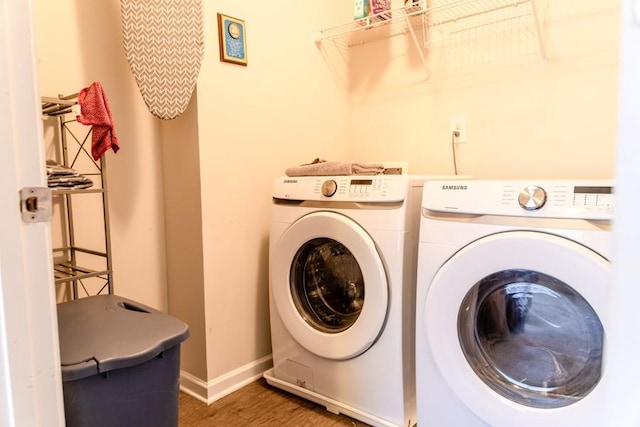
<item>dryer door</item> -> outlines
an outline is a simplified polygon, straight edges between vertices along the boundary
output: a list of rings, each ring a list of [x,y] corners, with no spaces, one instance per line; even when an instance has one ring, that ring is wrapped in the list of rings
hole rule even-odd
[[[554,235],[538,232],[510,231],[481,238],[460,250],[443,265],[434,277],[426,299],[424,325],[435,363],[455,394],[485,422],[491,425],[503,425],[506,418],[521,426],[544,426],[551,415],[555,423],[564,420],[570,424],[585,416],[584,405],[574,404],[593,397],[601,376],[604,339],[604,322],[610,266],[607,260],[593,251],[573,241]]]
[[[277,309],[284,324],[295,340],[312,353],[327,358],[340,360],[355,357],[368,349],[375,341],[381,332],[386,318],[388,302],[388,285],[384,267],[372,238],[354,221],[342,215],[331,212],[314,212],[296,221],[282,236],[275,249],[277,256],[271,266],[272,292]]]

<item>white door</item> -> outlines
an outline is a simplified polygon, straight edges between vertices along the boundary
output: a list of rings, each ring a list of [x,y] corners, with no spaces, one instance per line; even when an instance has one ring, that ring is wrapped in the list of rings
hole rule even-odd
[[[610,262],[594,251],[568,239],[541,232],[509,231],[481,238],[463,248],[442,265],[431,283],[423,311],[426,336],[436,366],[461,401],[489,425],[504,425],[505,420],[516,420],[520,426],[540,426],[551,421],[579,425],[589,416],[583,405],[591,405],[601,379],[608,293],[610,288]]]
[[[315,212],[299,219],[285,231],[275,246],[271,268],[271,281],[272,291],[278,312],[285,326],[297,342],[311,352],[322,357],[338,360],[353,358],[367,350],[375,341],[383,329],[388,309],[388,284],[384,266],[371,237],[354,221],[342,215],[331,212]]]
[[[46,186],[44,151],[41,142],[42,129],[39,96],[36,86],[36,76],[32,8],[31,1],[0,0],[0,141],[2,145],[0,160],[0,289],[0,425],[10,427],[64,426],[55,299],[51,263],[50,227],[48,223],[24,224],[19,211],[19,188],[31,186],[37,187]]]

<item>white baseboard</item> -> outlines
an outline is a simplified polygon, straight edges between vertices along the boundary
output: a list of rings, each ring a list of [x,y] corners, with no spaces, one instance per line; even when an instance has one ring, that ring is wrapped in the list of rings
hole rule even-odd
[[[207,382],[184,371],[180,372],[180,390],[192,396],[208,405],[252,382],[262,377],[264,372],[272,368],[272,355],[268,355],[233,370]]]

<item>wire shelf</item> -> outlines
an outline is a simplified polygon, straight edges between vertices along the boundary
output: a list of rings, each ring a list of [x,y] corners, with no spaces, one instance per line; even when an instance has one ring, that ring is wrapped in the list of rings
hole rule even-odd
[[[430,47],[453,39],[466,38],[482,39],[491,34],[496,34],[506,39],[527,39],[536,40],[538,33],[535,2],[531,0],[467,0],[451,1],[439,0],[439,4],[434,3],[427,13],[427,25],[428,31],[425,31],[425,47]]]
[[[480,48],[490,51],[498,51],[508,45],[511,50],[515,44],[529,47],[545,61],[546,57],[544,45],[540,32],[539,9],[538,0],[419,0],[408,5],[364,18],[319,31],[316,36],[317,43],[329,43],[343,50],[367,43],[402,35],[409,34],[417,48],[426,70],[427,62],[422,51],[453,43],[466,43],[467,47]],[[422,34],[421,39],[415,34]]]
[[[317,42],[329,41],[340,47],[347,48],[367,43],[374,41],[405,34],[409,31],[408,25],[421,25],[423,12],[422,8],[415,7],[405,7],[394,9],[364,18],[357,19],[351,22],[319,31],[316,37]]]

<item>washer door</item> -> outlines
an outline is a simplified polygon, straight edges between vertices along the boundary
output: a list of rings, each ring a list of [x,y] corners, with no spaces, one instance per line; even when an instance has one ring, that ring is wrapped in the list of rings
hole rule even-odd
[[[603,321],[610,273],[610,263],[597,253],[573,241],[554,235],[538,232],[510,231],[482,238],[461,249],[442,266],[434,277],[426,299],[423,321],[435,364],[456,395],[484,421],[492,425],[501,425],[505,419],[517,420],[518,425],[541,425],[552,412],[555,418],[565,411],[568,422],[577,412],[575,403],[590,396],[601,378],[604,337]]]
[[[300,218],[284,232],[275,249],[276,256],[271,266],[273,298],[283,323],[297,342],[311,352],[322,357],[339,360],[352,358],[366,351],[375,341],[381,332],[386,319],[388,303],[388,285],[384,267],[372,238],[354,221],[340,214],[329,212],[316,212]]]

